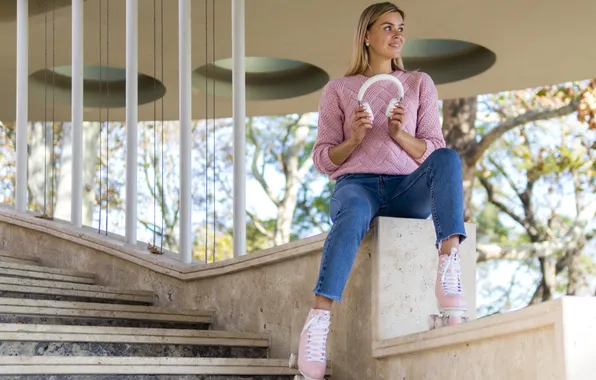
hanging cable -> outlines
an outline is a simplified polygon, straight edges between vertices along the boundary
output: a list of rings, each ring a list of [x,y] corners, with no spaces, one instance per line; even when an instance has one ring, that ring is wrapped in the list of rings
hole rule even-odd
[[[161,193],[161,237],[160,252],[163,253],[163,248],[165,237],[164,224],[164,220],[165,216],[163,212],[165,203],[164,162],[164,95],[161,98],[161,182],[162,186]],[[161,34],[160,43],[161,55],[160,53],[161,61],[161,80],[164,84],[164,56],[163,51],[164,41],[163,24],[164,26],[163,13],[164,8],[163,5],[163,0],[161,0],[161,5],[160,16],[161,20],[160,25],[160,30]]]
[[[50,158],[51,166],[51,182],[50,189],[51,187],[50,202],[50,214],[49,219],[53,219],[54,213],[54,200],[55,164],[55,94],[55,34],[55,0],[51,0],[53,1],[52,6],[52,115],[51,136],[52,146]]]
[[[100,97],[99,112],[99,125],[100,131],[99,136],[99,161],[100,165],[99,172],[99,198],[98,203],[99,207],[98,228],[98,233],[101,233],[102,204],[102,179],[103,165],[102,154],[103,150],[102,147],[103,125],[102,119],[103,99],[103,60],[102,54],[103,32],[102,28],[103,0],[99,0],[99,5],[99,74],[99,93]]]
[[[156,222],[157,208],[157,136],[157,128],[156,121],[157,117],[156,113],[157,101],[154,101],[153,106],[153,121],[154,143],[154,157],[153,161],[154,173],[154,186],[153,195],[154,210],[153,217],[154,215],[153,232],[153,248],[155,249],[156,245],[157,221]],[[156,10],[157,0],[153,0],[153,20],[154,24],[153,31],[153,77],[156,78],[157,69],[156,64],[157,57],[156,38],[157,21]],[[154,93],[156,90],[156,80],[153,83],[153,87]]]
[[[106,109],[106,177],[106,199],[105,203],[106,211],[106,216],[105,235],[108,236],[109,206],[110,193],[109,190],[109,139],[110,117],[110,108],[109,103]],[[109,69],[110,65],[110,0],[106,0],[106,65]],[[110,94],[110,82],[108,79],[106,82],[106,99],[109,100]]]
[[[48,1],[44,0],[44,118],[42,130],[43,135],[44,155],[44,174],[43,197],[43,212],[36,217],[49,220],[53,219],[48,215],[47,209],[48,207],[47,202],[48,192],[47,188],[48,180],[48,103],[48,96],[47,92],[48,80],[47,78],[49,69],[48,64]],[[53,58],[55,53],[55,46],[54,42],[55,38],[52,36],[52,44]],[[54,16],[52,20],[53,36],[54,36]],[[54,116],[54,102],[52,102],[52,113]],[[52,97],[54,92],[52,88]],[[55,119],[53,115],[51,119]],[[33,124],[33,128],[35,128],[35,124]],[[52,10],[52,15],[55,13]],[[53,122],[52,124],[52,131],[53,129]],[[52,68],[52,74],[53,72],[53,66]]]
[[[48,22],[48,13],[47,0],[45,0],[44,3],[45,10],[44,15],[44,122],[43,126],[44,142],[44,199],[43,212],[41,216],[44,219],[47,215],[46,203],[47,193],[47,134],[47,85],[48,63],[48,38],[47,34]]]
[[[161,249],[157,249],[157,216],[158,178],[158,153],[157,142],[158,138],[157,129],[157,99],[153,103],[153,167],[154,171],[153,186],[153,244],[148,244],[148,251],[154,254],[163,254],[163,243]],[[153,0],[153,77],[157,79],[157,0]],[[162,23],[161,29],[163,29],[163,1],[162,3],[161,15]],[[162,123],[162,157],[163,155],[163,121]],[[155,93],[157,90],[156,83],[154,80],[153,88]],[[163,46],[162,47],[162,73],[163,71]],[[163,45],[163,30],[161,30],[162,38],[161,45]],[[162,119],[163,117],[163,96],[162,98]],[[161,191],[163,194],[163,180],[161,186]],[[161,208],[163,211],[163,200],[162,198]],[[162,241],[163,239],[163,231],[162,233]]]
[[[213,156],[212,161],[212,170],[213,180],[212,189],[213,197],[212,201],[213,205],[213,246],[212,261],[215,262],[216,258],[216,185],[216,178],[215,174],[216,166],[216,130],[215,125],[216,121],[215,108],[216,102],[215,98],[216,94],[216,85],[215,78],[213,78],[213,97],[212,104],[213,108],[212,112],[213,122],[213,129],[212,133],[213,139],[213,148],[212,152]],[[215,21],[216,17],[215,12],[215,0],[212,0],[212,29],[213,33],[212,42],[212,57],[214,67],[215,65],[215,57],[216,35],[215,28],[216,26]]]
[[[208,29],[208,0],[205,0],[205,66],[206,70],[205,79],[205,152],[205,254],[205,263],[208,263],[208,232],[209,220],[208,213],[209,209],[208,186],[209,153],[208,136],[208,103],[209,93],[208,89],[209,83],[209,57],[208,40],[209,36]]]

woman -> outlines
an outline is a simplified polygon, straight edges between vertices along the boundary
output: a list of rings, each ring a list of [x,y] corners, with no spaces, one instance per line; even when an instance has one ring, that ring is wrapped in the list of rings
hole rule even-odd
[[[456,152],[446,149],[439,118],[437,91],[432,79],[423,72],[405,72],[400,54],[404,43],[404,12],[392,3],[385,2],[371,5],[362,12],[355,35],[353,58],[345,76],[329,82],[323,89],[319,107],[319,120],[317,140],[313,150],[313,160],[317,170],[337,181],[330,203],[330,215],[333,225],[325,241],[319,275],[314,291],[314,300],[300,338],[298,358],[299,371],[309,380],[322,379],[325,372],[327,335],[330,328],[330,311],[333,301],[340,301],[357,252],[373,218],[379,216],[426,219],[431,214],[434,222],[439,263],[435,291],[441,312],[456,316],[466,311],[466,302],[462,293],[460,282],[459,245],[466,237],[463,218],[463,198],[461,162]],[[365,96],[372,109],[372,115],[358,104],[357,93],[363,83],[370,77],[379,74],[390,74],[399,79],[404,86],[404,100],[391,111],[389,119],[385,113],[390,100],[397,97],[396,85],[388,81],[377,82],[370,87]]]

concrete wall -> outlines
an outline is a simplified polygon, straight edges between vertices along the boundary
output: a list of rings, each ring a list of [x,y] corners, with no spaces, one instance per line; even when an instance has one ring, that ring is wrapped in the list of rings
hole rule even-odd
[[[114,246],[107,247],[102,237],[87,235],[88,231],[75,231],[71,227],[16,214],[12,211],[0,211],[0,240],[4,250],[29,254],[39,257],[42,265],[97,273],[98,284],[130,289],[152,290],[157,294],[156,305],[215,311],[213,328],[237,331],[271,333],[272,343],[270,358],[289,358],[290,353],[296,351],[300,332],[312,300],[312,291],[317,276],[324,236],[318,236],[265,252],[256,253],[252,259],[244,258],[231,260],[226,266],[221,263],[200,265],[195,272],[183,273],[170,269],[166,263],[157,270],[149,268],[156,260],[168,258],[149,256],[142,262],[144,252],[132,247],[117,248],[117,242],[108,242]],[[336,305],[333,312],[333,326],[329,344],[335,379],[356,380],[369,379],[374,377],[374,362],[371,349],[370,308],[371,283],[370,278],[371,246],[369,236],[359,253],[342,302]],[[133,250],[135,262],[115,255],[113,251]],[[245,264],[243,268],[226,269],[239,263]],[[183,280],[178,277],[188,277],[192,274],[197,278]]]
[[[348,380],[439,379],[452,380],[471,379],[577,380],[592,379],[596,370],[593,355],[596,345],[596,299],[566,297],[513,312],[472,321],[462,325],[428,331],[421,322],[406,324],[408,312],[411,317],[431,312],[428,274],[436,265],[424,248],[432,245],[432,239],[426,239],[431,227],[423,221],[380,219],[363,242],[342,302],[334,307],[329,347],[335,379]],[[132,289],[154,290],[157,304],[164,306],[214,310],[214,329],[270,333],[272,338],[271,358],[286,358],[296,350],[300,331],[311,301],[311,291],[316,278],[325,235],[317,236],[221,263],[181,266],[170,256],[152,256],[137,247],[130,247],[119,241],[98,236],[85,229],[75,230],[64,224],[46,221],[0,209],[0,240],[2,249],[37,256],[43,265],[95,272],[100,284]],[[472,291],[469,249],[474,246],[471,239],[465,249],[468,261],[464,263],[464,292]],[[409,286],[414,302],[407,303],[403,290],[393,296],[401,302],[380,302],[390,296],[400,285]],[[396,277],[374,274],[373,265],[378,269],[402,274]],[[404,322],[383,324],[384,314],[399,313],[392,319]],[[407,282],[403,276],[420,278]]]
[[[0,210],[0,240],[4,250],[38,256],[42,265],[96,273],[99,284],[128,289],[152,290],[156,295],[155,303],[161,306],[208,310],[214,311],[214,329],[272,334],[271,358],[286,358],[297,349],[300,332],[312,300],[312,292],[317,276],[325,235],[317,236],[219,263],[182,265],[170,255],[160,256],[150,255],[138,247],[126,245],[121,239],[109,239],[88,229],[75,229],[64,223],[41,220],[9,210]],[[412,324],[404,324],[405,328],[391,324],[382,324],[384,320],[401,320],[424,313],[421,319],[426,319],[430,311],[436,311],[433,286],[437,263],[432,222],[381,218],[374,225],[362,244],[341,302],[335,305],[332,314],[332,328],[329,340],[329,356],[333,365],[334,378],[345,380],[376,379],[377,362],[373,357],[373,344],[383,343],[388,338],[410,334]],[[474,249],[475,229],[468,225],[470,238],[463,247],[467,258],[466,289],[472,310],[475,305]],[[373,275],[372,267],[373,257],[384,266]],[[373,339],[375,321],[379,321],[381,332]],[[373,315],[372,302],[383,301]],[[424,331],[426,327],[416,324],[416,331]]]

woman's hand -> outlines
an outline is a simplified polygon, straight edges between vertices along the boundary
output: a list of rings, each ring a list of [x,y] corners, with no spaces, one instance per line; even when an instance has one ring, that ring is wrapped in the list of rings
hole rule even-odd
[[[389,133],[393,140],[399,143],[404,132],[403,129],[403,125],[405,118],[405,113],[402,104],[398,104],[392,111],[392,113],[389,119]]]
[[[350,139],[351,142],[356,145],[359,145],[365,137],[368,130],[372,128],[372,118],[366,110],[364,106],[358,106],[355,110],[352,125],[352,131]]]

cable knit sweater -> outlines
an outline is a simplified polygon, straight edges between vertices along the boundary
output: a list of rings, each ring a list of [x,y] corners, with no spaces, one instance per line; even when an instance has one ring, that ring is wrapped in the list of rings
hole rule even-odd
[[[313,161],[317,170],[333,179],[345,174],[366,173],[397,175],[411,174],[434,150],[445,146],[439,116],[437,91],[433,81],[428,74],[420,72],[403,72],[398,70],[391,74],[397,77],[402,82],[404,89],[404,98],[402,102],[405,114],[404,131],[426,142],[426,150],[422,157],[415,159],[404,150],[390,137],[388,121],[385,111],[391,99],[398,96],[396,85],[388,81],[377,82],[368,88],[364,96],[363,102],[368,102],[373,110],[374,118],[372,126],[361,143],[341,165],[336,165],[329,159],[329,149],[350,138],[354,111],[358,105],[357,95],[361,85],[369,78],[363,75],[338,78],[330,81],[323,88],[319,106],[318,134],[313,150]]]

